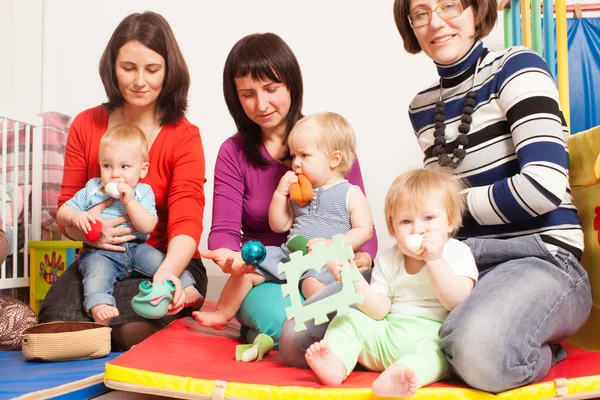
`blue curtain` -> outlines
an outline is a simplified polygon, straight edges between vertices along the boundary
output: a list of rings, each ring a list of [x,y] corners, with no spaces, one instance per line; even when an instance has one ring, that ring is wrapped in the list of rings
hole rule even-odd
[[[572,134],[587,130],[600,124],[600,18],[568,18],[567,25],[569,68],[570,108],[570,130]]]

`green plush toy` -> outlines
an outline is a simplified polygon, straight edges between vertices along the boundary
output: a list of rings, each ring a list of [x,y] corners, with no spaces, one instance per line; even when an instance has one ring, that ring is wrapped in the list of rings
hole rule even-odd
[[[308,250],[307,247],[308,240],[305,236],[301,235],[296,235],[289,239],[287,243],[287,247],[290,253],[293,253],[297,251],[301,251],[304,255],[308,254]]]

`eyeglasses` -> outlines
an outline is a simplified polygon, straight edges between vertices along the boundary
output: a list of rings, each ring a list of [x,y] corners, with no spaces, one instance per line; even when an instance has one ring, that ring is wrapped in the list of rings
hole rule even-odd
[[[408,14],[408,19],[412,29],[427,25],[431,22],[432,14],[434,11],[441,18],[445,20],[453,18],[461,14],[465,10],[463,9],[470,5],[470,1],[465,1],[464,8],[462,2],[459,0],[451,0],[438,5],[432,10],[422,10]]]

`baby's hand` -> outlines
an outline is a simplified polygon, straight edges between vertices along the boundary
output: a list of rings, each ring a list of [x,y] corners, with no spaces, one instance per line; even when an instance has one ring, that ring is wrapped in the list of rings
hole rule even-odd
[[[122,203],[126,206],[130,203],[130,202],[135,200],[133,189],[129,184],[123,182],[119,182],[121,183],[118,183],[117,188],[119,192],[119,196]]]
[[[312,252],[312,247],[318,243],[323,242],[325,243],[325,246],[328,246],[334,243],[331,239],[319,238],[313,238],[307,242],[307,248],[308,252]]]
[[[292,171],[287,171],[281,179],[276,190],[277,193],[285,197],[288,197],[290,192],[290,186],[294,183],[298,183],[298,178],[296,174]]]
[[[331,273],[337,281],[341,281],[341,272],[343,268],[343,266],[342,262],[338,259],[331,259],[326,265],[326,267]]]
[[[431,231],[433,232],[428,232],[423,235],[423,239],[421,247],[425,250],[421,256],[424,261],[435,261],[442,258],[444,246],[446,242],[440,233],[436,231]]]
[[[71,218],[71,224],[81,230],[82,232],[87,234],[91,229],[91,222],[95,223],[96,221],[88,212],[84,211],[76,211]]]

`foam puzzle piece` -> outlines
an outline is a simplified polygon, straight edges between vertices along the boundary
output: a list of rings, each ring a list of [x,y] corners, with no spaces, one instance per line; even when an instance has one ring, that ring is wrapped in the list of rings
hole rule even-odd
[[[334,243],[328,246],[323,243],[318,243],[312,247],[312,251],[304,256],[301,251],[290,254],[290,262],[278,264],[278,272],[286,275],[287,283],[281,285],[283,297],[290,296],[292,306],[286,308],[287,319],[295,319],[295,331],[301,331],[306,329],[304,322],[314,319],[316,325],[322,324],[328,321],[327,315],[336,310],[339,316],[349,312],[351,305],[363,303],[363,295],[355,290],[354,283],[360,279],[360,274],[356,268],[352,268],[348,261],[354,258],[352,247],[344,245],[344,235],[339,234],[332,238]],[[342,290],[338,293],[306,306],[302,304],[299,288],[299,280],[305,272],[312,269],[318,271],[325,267],[328,261],[335,258],[341,260],[343,265],[341,274],[342,282]]]

